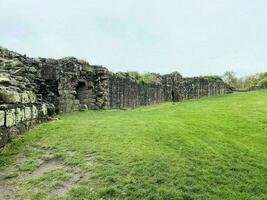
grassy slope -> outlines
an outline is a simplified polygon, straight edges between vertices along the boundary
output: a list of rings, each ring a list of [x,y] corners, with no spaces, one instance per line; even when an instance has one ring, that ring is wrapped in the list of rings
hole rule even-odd
[[[240,93],[217,97],[211,97],[198,100],[191,100],[175,104],[167,103],[126,111],[110,111],[75,113],[63,115],[61,120],[50,122],[36,128],[8,145],[0,155],[0,171],[7,171],[19,192],[25,198],[47,198],[47,194],[68,178],[71,170],[80,169],[84,177],[67,195],[68,199],[177,199],[266,199],[267,191],[267,90],[247,93]],[[45,174],[40,177],[17,178],[24,171],[32,171],[38,167],[38,160],[44,160],[52,157],[60,157],[70,167],[70,171],[56,170]],[[22,158],[27,158],[26,162],[11,169]]]

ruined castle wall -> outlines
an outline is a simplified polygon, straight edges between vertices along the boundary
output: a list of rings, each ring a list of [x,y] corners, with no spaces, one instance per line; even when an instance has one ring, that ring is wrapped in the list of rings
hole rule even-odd
[[[140,82],[128,76],[124,73],[119,73],[115,74],[110,74],[109,79],[109,89],[108,102],[109,108],[134,108],[140,106],[153,104],[163,102],[164,100],[164,93],[162,84],[149,84],[142,82]]]
[[[174,101],[176,102],[188,99],[200,98],[206,96],[213,96],[225,94],[231,92],[230,87],[221,80],[210,80],[206,78],[199,77],[189,78],[183,78],[179,73],[173,73],[168,75],[162,76],[162,80],[160,84],[148,84],[143,82],[139,82],[123,73],[117,74],[111,74],[109,81],[109,95],[108,102],[109,108],[134,108],[140,106],[153,104],[162,102],[167,101]]]
[[[175,92],[179,98],[180,100],[189,99],[200,98],[206,96],[215,96],[229,93],[231,91],[230,87],[221,80],[211,80],[207,78],[201,77],[195,77],[193,78],[184,78],[179,86]]]
[[[156,81],[149,83],[145,83],[130,77],[125,73],[113,73],[104,67],[91,65],[87,62],[70,57],[60,59],[32,58],[10,51],[6,49],[0,48],[0,147],[6,144],[7,141],[15,135],[23,132],[38,123],[51,119],[55,113],[62,113],[90,109],[96,110],[101,109],[132,108],[168,101],[181,101],[185,99],[200,98],[204,96],[212,96],[219,95],[231,92],[231,88],[221,80],[202,77],[184,78],[177,72],[161,76],[157,75]]]
[[[4,146],[8,140],[19,134],[23,133],[24,132],[36,124],[42,122],[46,121],[47,113],[47,109],[46,104],[34,103],[28,103],[24,104],[20,103],[22,104],[6,104],[5,106],[1,106],[0,111],[0,147]]]
[[[73,64],[72,60],[63,59],[59,60],[49,59],[41,59],[41,77],[45,80],[47,92],[44,96],[44,100],[53,103],[55,107],[55,110],[57,113],[64,112],[78,111],[80,103],[76,96],[76,86],[78,82],[80,76],[80,72],[79,68],[80,66]]]
[[[183,99],[180,92],[181,92],[180,88],[183,83],[183,77],[177,72],[175,72],[170,74],[164,75],[162,77],[162,83],[164,90],[164,97],[165,101],[173,101],[177,102],[183,100]]]
[[[59,60],[47,59],[42,59],[42,77],[45,81],[48,89],[48,93],[45,97],[45,100],[54,104],[56,113],[62,113],[67,112],[78,111],[82,109],[103,109],[107,107],[108,76],[108,70],[101,66],[96,66],[90,65],[86,62],[77,60],[76,58],[64,58]]]
[[[26,82],[22,82],[23,78],[19,81],[13,77],[3,72],[0,76],[0,147],[4,146],[9,139],[27,130],[34,125],[41,122],[46,121],[48,112],[46,104],[38,101],[38,98],[34,92],[25,88],[21,88],[21,84],[26,84]]]
[[[41,91],[43,91],[44,83],[39,72],[39,60],[28,58],[25,56],[0,48],[0,147],[4,146],[9,139],[19,134],[24,132],[34,125],[47,120],[49,115],[48,109],[50,104],[43,101],[43,97]]]

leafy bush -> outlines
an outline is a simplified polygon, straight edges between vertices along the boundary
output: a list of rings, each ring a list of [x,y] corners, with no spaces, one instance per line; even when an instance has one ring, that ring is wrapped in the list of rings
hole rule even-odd
[[[140,79],[142,81],[145,83],[157,83],[158,81],[156,74],[148,72],[147,72],[143,74]]]
[[[257,86],[264,88],[267,88],[267,76],[265,77],[258,82]]]
[[[126,73],[128,74],[127,75],[141,82],[148,83],[159,83],[159,81],[157,75],[158,74],[147,72],[143,74],[141,74],[135,71],[130,71]]]
[[[140,79],[141,76],[139,72],[133,71],[129,71],[128,70],[127,75],[137,80],[141,80]]]

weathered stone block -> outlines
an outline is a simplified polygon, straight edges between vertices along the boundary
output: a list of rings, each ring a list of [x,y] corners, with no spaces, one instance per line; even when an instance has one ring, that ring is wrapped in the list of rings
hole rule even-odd
[[[35,103],[36,101],[36,96],[33,92],[29,91],[25,91],[27,92],[23,92],[21,95],[21,102],[25,104],[28,103]]]
[[[5,111],[0,111],[0,126],[4,126],[5,122]]]
[[[32,110],[31,112],[31,107],[25,107],[24,112],[25,120],[30,120],[32,116],[31,114]]]
[[[24,91],[21,95],[21,102],[24,104],[29,102],[28,94],[25,92]]]
[[[47,107],[45,103],[43,105],[42,103],[41,110],[43,115],[47,115]]]
[[[24,110],[20,108],[16,108],[16,124],[18,124],[23,121],[24,121]]]
[[[12,82],[12,81],[9,74],[5,73],[1,73],[0,76],[0,84],[6,83],[11,84]]]
[[[6,103],[16,103],[21,101],[21,99],[20,94],[16,91],[11,90],[5,87],[1,87],[0,90],[0,99],[1,99]]]
[[[28,93],[29,97],[30,103],[35,103],[36,101],[36,95],[32,92],[29,91]]]
[[[42,78],[46,79],[47,80],[54,80],[58,79],[58,74],[56,68],[56,66],[46,65],[45,64],[42,68],[41,72]]]
[[[38,118],[38,110],[36,106],[32,106],[32,119],[34,119]]]
[[[16,120],[15,109],[9,109],[11,110],[7,110],[6,113],[6,127],[11,127],[15,125],[16,124]]]

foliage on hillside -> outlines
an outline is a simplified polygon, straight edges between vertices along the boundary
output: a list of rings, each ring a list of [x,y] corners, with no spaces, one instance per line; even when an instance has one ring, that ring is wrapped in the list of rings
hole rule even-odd
[[[267,72],[259,73],[258,73],[254,75],[242,77],[238,78],[234,72],[232,71],[226,71],[222,77],[223,80],[231,86],[237,89],[249,89],[255,87],[263,88],[267,88]]]

